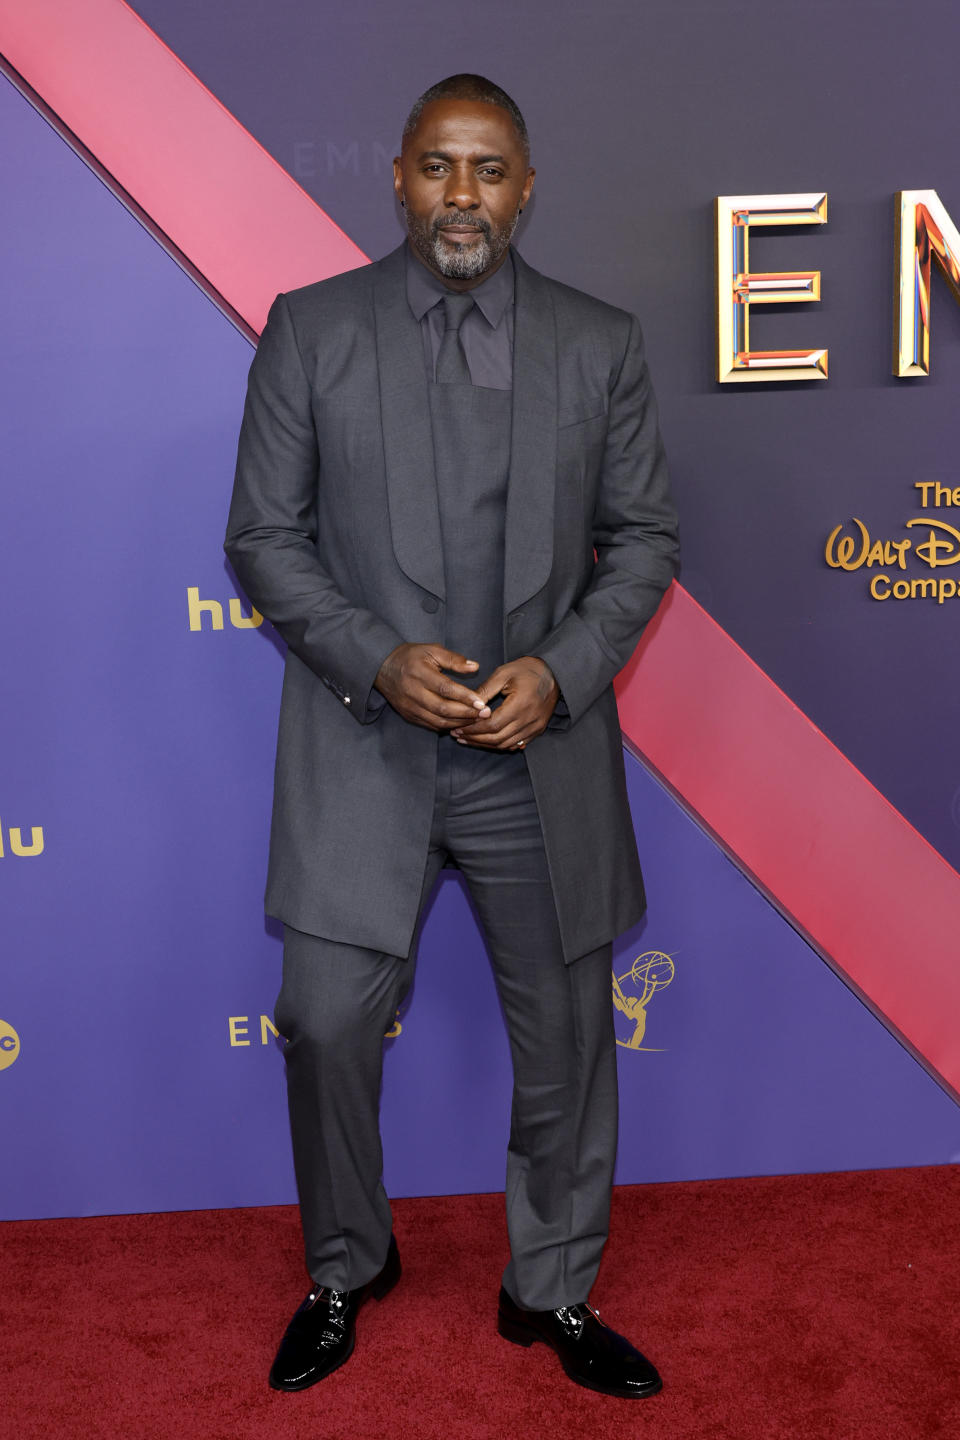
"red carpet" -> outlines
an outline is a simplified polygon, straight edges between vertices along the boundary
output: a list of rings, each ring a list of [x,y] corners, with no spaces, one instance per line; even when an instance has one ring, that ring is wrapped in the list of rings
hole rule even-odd
[[[0,1429],[3,1440],[167,1440],[361,1440],[385,1436],[417,1440],[653,1436],[661,1440],[958,1440],[960,1432],[960,1173],[955,1166],[922,1169],[630,1187],[616,1191],[611,1244],[593,1298],[605,1318],[647,1350],[665,1375],[664,1392],[648,1401],[615,1400],[573,1387],[545,1346],[523,1351],[496,1336],[493,1316],[505,1245],[501,1196],[403,1200],[395,1203],[396,1229],[406,1272],[400,1286],[381,1304],[371,1301],[359,1319],[357,1353],[339,1373],[302,1395],[274,1394],[264,1381],[277,1341],[305,1288],[296,1211],[282,1208],[13,1223],[0,1227],[3,1354]]]

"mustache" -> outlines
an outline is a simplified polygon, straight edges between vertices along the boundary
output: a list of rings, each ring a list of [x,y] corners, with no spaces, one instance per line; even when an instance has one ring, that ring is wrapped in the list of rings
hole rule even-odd
[[[444,228],[456,226],[467,226],[478,230],[488,239],[491,232],[490,223],[484,219],[466,212],[455,212],[433,221],[432,229],[435,234]]]

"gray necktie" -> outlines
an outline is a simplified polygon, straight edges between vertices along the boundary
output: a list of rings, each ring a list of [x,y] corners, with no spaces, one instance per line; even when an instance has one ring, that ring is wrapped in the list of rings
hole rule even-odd
[[[466,315],[475,304],[471,294],[451,294],[443,296],[445,327],[436,363],[436,383],[471,383],[471,377],[460,335],[460,328]]]

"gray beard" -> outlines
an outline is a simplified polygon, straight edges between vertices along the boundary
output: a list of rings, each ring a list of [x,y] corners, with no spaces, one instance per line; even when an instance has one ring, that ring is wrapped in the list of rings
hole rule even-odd
[[[443,226],[439,221],[428,227],[408,213],[406,219],[411,242],[421,256],[431,267],[446,277],[461,280],[472,279],[492,268],[509,245],[519,217],[519,213],[512,220],[494,230],[487,222],[477,221],[469,216],[455,216],[455,223],[480,225],[482,235],[471,244],[452,247],[444,241],[440,233]],[[454,217],[448,217],[448,223],[454,223]]]

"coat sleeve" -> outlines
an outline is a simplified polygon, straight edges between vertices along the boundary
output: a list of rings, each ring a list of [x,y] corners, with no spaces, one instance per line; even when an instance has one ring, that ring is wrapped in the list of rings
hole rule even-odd
[[[639,323],[631,316],[626,348],[609,397],[609,419],[593,521],[593,540],[597,558],[589,582],[576,605],[535,650],[554,672],[570,718],[560,717],[557,729],[577,721],[627,663],[679,565],[678,521],[670,493],[667,469]]]
[[[249,600],[268,618],[293,653],[306,663],[362,724],[376,719],[383,707],[373,685],[383,660],[403,640],[378,616],[347,601],[322,566],[317,552],[316,492],[319,456],[312,416],[310,390],[285,296],[280,293],[272,304],[249,374],[232,497],[224,549]]]

